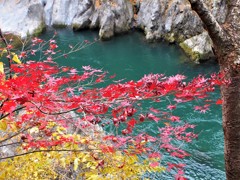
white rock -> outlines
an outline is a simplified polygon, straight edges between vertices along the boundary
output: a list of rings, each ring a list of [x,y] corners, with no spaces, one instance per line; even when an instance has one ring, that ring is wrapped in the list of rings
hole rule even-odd
[[[107,39],[118,33],[128,32],[133,26],[133,7],[129,0],[111,0],[101,1],[101,5],[95,7],[96,0],[23,0],[19,1],[13,0],[2,0],[0,3],[0,27],[3,32],[9,32],[20,35],[23,38],[30,34],[30,35],[37,31],[40,31],[44,24],[51,26],[72,26],[76,31],[85,28],[99,28],[99,35],[101,39]],[[146,0],[142,1],[138,0],[136,7],[138,10],[136,26],[144,31],[146,35],[146,39],[152,40],[164,38],[170,42],[176,42],[180,43],[190,38],[205,32],[201,21],[194,11],[191,10],[191,6],[187,0]],[[227,10],[227,0],[204,0],[207,4],[215,17],[221,24],[225,21]],[[195,44],[193,51],[208,51],[202,47],[203,43],[208,50],[211,44],[206,45],[204,42],[208,43],[210,42],[195,37],[195,40],[199,41],[199,45]],[[201,47],[200,50],[196,48]],[[190,39],[187,43],[190,43]]]
[[[212,42],[207,32],[205,30],[204,32],[198,35],[188,39],[181,43],[180,46],[184,48],[182,49],[188,48],[186,49],[191,49],[191,52],[188,53],[197,54],[200,56],[196,56],[196,59],[193,59],[197,62],[200,60],[204,60],[215,57],[214,56],[214,54],[212,50]]]
[[[0,1],[0,13],[1,11],[0,20],[0,26],[4,34],[5,33],[12,33],[18,35],[22,38],[26,38],[28,34],[29,35],[33,34],[42,29],[44,24],[43,15],[43,8],[42,1],[40,0],[22,0],[17,3],[15,0],[7,0],[3,1]]]

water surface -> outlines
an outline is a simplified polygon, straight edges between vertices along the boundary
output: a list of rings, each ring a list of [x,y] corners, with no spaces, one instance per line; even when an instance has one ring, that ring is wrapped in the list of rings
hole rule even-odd
[[[192,63],[188,59],[177,46],[166,44],[168,43],[150,43],[146,42],[143,34],[138,32],[133,32],[125,35],[115,37],[109,41],[98,41],[92,45],[68,57],[67,59],[63,58],[57,60],[60,65],[76,67],[80,70],[83,65],[90,65],[95,68],[100,68],[107,71],[111,74],[116,74],[117,79],[124,79],[128,80],[132,79],[136,80],[140,78],[145,74],[154,73],[163,73],[167,75],[183,74],[191,78],[196,76],[199,74],[210,74],[219,70],[215,62],[210,62],[199,65]],[[192,156],[183,160],[187,164],[186,171],[186,177],[193,180],[225,180],[223,153],[223,137],[221,119],[221,108],[218,106],[214,106],[207,114],[199,114],[192,111],[192,104],[186,104],[177,115],[189,122],[197,125],[196,132],[200,132],[198,140],[184,146]],[[96,32],[88,31],[84,31],[75,33],[69,30],[58,30],[57,40],[59,47],[62,51],[67,51],[69,44],[75,44],[85,40],[94,41],[98,36]],[[174,179],[173,177],[167,174],[157,174],[152,175],[151,179]],[[52,32],[48,32],[42,36],[46,39],[52,36]],[[218,98],[220,92],[218,91],[213,94],[213,98]],[[153,126],[152,130],[158,131],[154,128],[154,124],[149,124],[149,127]]]

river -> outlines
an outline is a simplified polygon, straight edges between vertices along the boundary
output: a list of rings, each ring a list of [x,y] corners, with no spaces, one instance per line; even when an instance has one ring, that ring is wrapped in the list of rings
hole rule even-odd
[[[213,61],[199,65],[191,62],[188,59],[177,46],[168,44],[163,42],[159,43],[150,43],[146,42],[143,34],[139,32],[131,32],[131,33],[115,37],[108,41],[98,41],[86,48],[69,56],[68,58],[61,58],[56,61],[61,65],[74,67],[80,70],[83,65],[90,65],[96,68],[100,68],[107,71],[111,74],[116,74],[116,79],[124,79],[128,80],[132,79],[136,80],[140,78],[145,74],[154,73],[163,73],[167,75],[183,74],[191,78],[196,76],[199,74],[208,74],[218,71],[217,63],[213,62]],[[189,122],[197,125],[196,132],[199,132],[199,138],[192,143],[185,146],[185,149],[193,155],[183,161],[188,165],[185,169],[186,177],[193,180],[225,180],[223,149],[223,138],[221,112],[221,107],[217,106],[213,106],[210,111],[205,114],[200,114],[192,111],[191,104],[188,104],[177,114]],[[80,42],[87,40],[91,42],[98,37],[97,32],[89,31],[73,32],[69,30],[58,30],[58,34],[56,39],[62,52],[69,50],[69,44],[73,45]],[[149,179],[173,179],[173,177],[165,173],[161,174],[155,174]],[[53,32],[46,32],[41,38],[48,39],[52,36]],[[218,98],[219,96],[219,90],[211,96]]]

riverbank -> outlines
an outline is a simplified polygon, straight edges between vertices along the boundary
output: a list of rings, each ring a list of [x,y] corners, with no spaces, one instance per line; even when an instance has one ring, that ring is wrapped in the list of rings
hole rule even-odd
[[[196,13],[191,10],[191,7],[187,0],[143,0],[145,1],[137,0],[110,0],[106,1],[100,0],[85,0],[81,1],[73,0],[60,0],[56,1],[52,0],[35,0],[31,1],[25,0],[18,1],[14,0],[0,1],[0,26],[3,32],[18,35],[23,39],[31,35],[38,35],[44,30],[46,26],[55,27],[69,27],[76,31],[84,29],[99,29],[99,38],[103,40],[109,39],[115,35],[131,31],[133,27],[144,31],[146,39],[150,41],[161,40],[163,39],[171,43],[179,44],[189,57],[196,62],[214,57],[211,41],[207,33],[204,29],[201,22]],[[206,1],[209,7],[215,16],[219,23],[224,23],[227,11],[227,4],[226,0],[213,0]]]

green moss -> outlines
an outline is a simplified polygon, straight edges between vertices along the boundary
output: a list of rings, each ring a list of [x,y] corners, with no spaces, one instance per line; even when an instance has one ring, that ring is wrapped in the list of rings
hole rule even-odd
[[[23,46],[23,42],[27,42],[28,41],[24,41],[20,36],[13,34],[6,33],[8,34],[4,34],[4,36],[9,44],[11,40],[11,46],[12,44],[14,48],[17,48]],[[32,34],[28,33],[27,34],[27,39],[28,39],[33,36],[38,36],[43,32],[45,31],[46,27],[44,23],[41,23],[39,27],[35,29],[33,33]],[[0,47],[5,47],[5,44],[4,46],[3,42],[0,41]]]
[[[174,43],[176,41],[174,33],[168,33],[170,34],[166,34],[164,37],[165,40],[171,43]]]
[[[44,23],[42,22],[38,28],[34,30],[33,34],[31,35],[34,36],[38,36],[47,29],[46,28],[46,27]]]
[[[166,34],[164,34],[163,38],[167,41],[171,43],[175,43],[175,42],[179,44],[185,41],[186,39],[187,38],[183,35],[178,33],[175,34],[174,32],[170,32]]]
[[[79,25],[77,24],[72,24],[72,29],[76,31],[77,30],[79,29]]]
[[[3,34],[7,42],[10,43],[11,40],[11,44],[14,48],[21,47],[23,45],[22,42],[22,41],[21,37],[13,34],[11,34],[7,33],[9,34]],[[5,44],[2,42],[0,42],[0,47],[5,47]]]
[[[192,50],[192,49],[183,42],[179,44],[179,45],[183,50],[190,58],[192,60],[196,62],[200,62],[199,61],[201,58],[201,54]]]
[[[61,29],[62,28],[66,28],[68,26],[64,24],[53,24],[52,27]]]
[[[181,43],[185,41],[186,39],[187,38],[183,35],[181,34],[176,37],[176,42]]]

